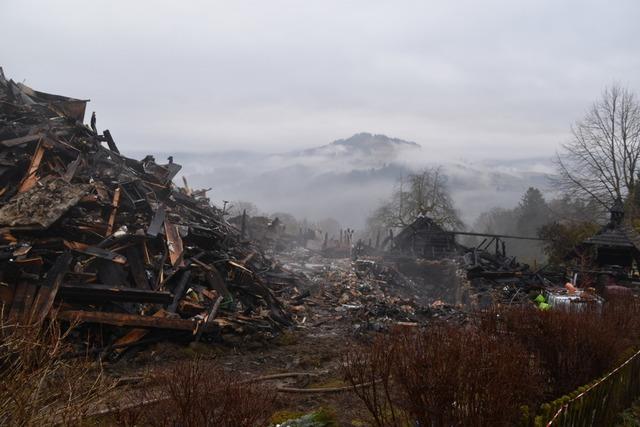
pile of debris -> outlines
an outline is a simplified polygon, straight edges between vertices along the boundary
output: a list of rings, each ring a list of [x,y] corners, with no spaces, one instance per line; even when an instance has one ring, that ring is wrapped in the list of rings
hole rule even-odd
[[[424,287],[405,276],[392,265],[379,258],[363,258],[353,261],[347,258],[327,260],[324,256],[299,247],[296,251],[280,254],[280,260],[284,262],[284,268],[306,277],[307,283],[306,288],[310,290],[310,296],[304,300],[306,307],[306,314],[310,316],[313,324],[322,324],[337,320],[347,319],[358,330],[381,330],[397,324],[414,326],[425,324],[437,318],[454,321],[465,321],[466,315],[454,306],[426,295]]]
[[[398,270],[395,266],[378,259],[359,259],[353,263],[355,286],[351,283],[347,283],[346,289],[358,298],[362,307],[354,312],[358,318],[365,323],[367,328],[379,329],[386,327],[385,323],[394,322],[398,324],[412,324],[416,326],[436,319],[452,321],[463,321],[467,318],[464,313],[453,305],[446,302],[436,297],[421,283],[415,281]],[[452,288],[456,285],[449,283]]]
[[[151,155],[140,161],[125,157],[119,151],[110,132],[97,133],[94,113],[90,127],[83,124],[86,101],[43,93],[6,79],[0,69],[0,292],[4,321],[10,324],[43,321],[55,312],[59,319],[111,326],[99,329],[102,340],[121,347],[139,341],[151,331],[201,338],[229,332],[272,331],[291,323],[291,317],[275,294],[292,282],[258,248],[242,239],[239,232],[225,221],[221,211],[210,204],[205,191],[176,187],[172,181],[181,168],[170,157],[167,164],[157,164]]]
[[[495,238],[487,243],[468,249],[463,258],[463,262],[467,271],[467,277],[470,282],[470,305],[483,309],[495,304],[530,304],[530,294],[534,292],[539,293],[543,289],[555,287],[554,283],[562,283],[563,278],[552,272],[544,272],[545,268],[531,269],[529,265],[518,263],[515,257],[507,255],[503,245],[498,245],[499,241]],[[495,243],[495,251],[488,250]]]

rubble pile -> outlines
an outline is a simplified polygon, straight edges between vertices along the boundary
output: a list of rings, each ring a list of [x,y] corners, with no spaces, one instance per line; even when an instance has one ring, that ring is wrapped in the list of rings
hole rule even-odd
[[[473,248],[467,250],[463,258],[463,262],[467,272],[467,277],[470,283],[469,290],[470,305],[483,309],[495,304],[529,304],[529,294],[533,291],[539,291],[548,287],[554,287],[554,283],[561,283],[562,279],[547,272],[543,276],[543,269],[532,270],[529,265],[517,263],[515,257],[510,257],[498,251],[492,253],[485,249]]]
[[[433,300],[440,300],[451,305],[462,304],[466,281],[466,271],[461,264],[459,257],[445,257],[438,259],[427,259],[408,255],[398,256],[393,254],[384,256],[385,263],[391,266],[414,283],[414,292],[426,299]]]
[[[286,261],[284,267],[308,278],[312,296],[306,301],[314,306],[321,305],[329,310],[325,315],[335,318],[346,318],[358,328],[380,330],[394,324],[404,324],[417,325],[426,323],[436,318],[446,320],[463,321],[467,316],[454,306],[425,296],[421,286],[405,276],[392,266],[377,258],[363,258],[353,261],[349,259],[335,259],[327,263],[325,258],[310,251],[306,251],[301,248],[295,253],[281,254],[280,259]],[[324,323],[327,319],[313,319]]]
[[[211,205],[205,191],[176,187],[172,181],[181,168],[171,157],[166,164],[158,164],[151,155],[139,161],[121,155],[109,130],[98,134],[94,114],[90,127],[83,124],[86,101],[43,93],[5,78],[0,68],[0,295],[5,323],[41,322],[56,311],[57,318],[110,326],[100,328],[100,335],[112,344],[123,346],[138,342],[151,331],[189,336],[197,340],[228,331],[238,333],[261,331],[269,333],[291,322],[291,317],[276,295],[294,280],[263,255],[259,249],[241,238],[239,231],[225,221],[220,210]]]

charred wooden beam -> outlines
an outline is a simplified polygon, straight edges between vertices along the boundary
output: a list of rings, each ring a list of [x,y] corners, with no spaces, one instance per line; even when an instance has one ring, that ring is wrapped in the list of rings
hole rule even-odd
[[[39,142],[33,155],[28,169],[26,174],[22,181],[18,190],[18,193],[23,193],[34,187],[36,185],[38,178],[36,174],[41,163],[46,149],[42,142]]]
[[[32,312],[32,318],[35,323],[40,323],[45,319],[51,308],[58,293],[59,289],[72,261],[73,257],[71,253],[67,252],[57,258],[53,267],[47,272],[47,276],[38,294],[36,302],[33,307]]]
[[[110,150],[118,154],[120,154],[120,152],[117,147],[113,138],[109,130],[104,130],[103,134],[104,138],[106,141]]]
[[[80,285],[70,284],[63,284],[60,289],[59,293],[61,298],[66,299],[89,301],[96,303],[111,301],[115,301],[141,303],[169,304],[174,300],[173,296],[170,292],[162,291],[155,291],[132,288],[112,287],[100,284],[84,284]]]
[[[162,203],[156,210],[152,219],[146,231],[147,235],[152,237],[156,237],[161,230],[162,227],[165,220],[166,210],[166,206]]]
[[[124,264],[128,261],[124,256],[111,251],[100,248],[96,246],[91,246],[81,242],[67,241],[65,239],[64,243],[68,248],[74,251],[88,255],[94,256],[100,258],[120,264]]]
[[[445,234],[462,235],[498,238],[503,238],[523,240],[546,241],[550,239],[546,239],[535,237],[522,236],[508,235],[494,234],[484,233],[468,232],[460,231],[444,231]]]
[[[210,328],[213,324],[216,315],[221,304],[223,300],[223,296],[219,296],[216,300],[212,307],[210,311],[205,318],[203,323],[199,325],[196,335],[195,340],[199,341],[205,329]]]
[[[108,220],[107,227],[106,235],[111,235],[112,233],[118,208],[120,203],[121,189],[120,187],[117,187],[114,192],[112,204],[112,209]]]
[[[68,310],[57,313],[57,318],[62,320],[104,324],[123,327],[150,328],[183,331],[195,331],[201,320],[192,319],[170,318],[165,318],[132,314],[94,311],[74,310]],[[204,332],[209,332],[217,329],[217,324],[213,323],[205,326]]]
[[[35,133],[37,134],[28,135],[20,137],[0,141],[0,145],[8,148],[25,144],[30,142],[37,141],[45,135],[39,133]]]
[[[180,278],[180,280],[176,286],[174,290],[174,295],[170,306],[169,306],[167,311],[171,313],[175,313],[179,302],[183,295],[185,291],[191,277],[191,270],[186,269]]]
[[[149,283],[144,267],[141,254],[137,246],[132,246],[126,249],[127,260],[130,270],[131,275],[138,289],[150,289]]]
[[[180,266],[182,263],[184,250],[183,243],[176,225],[165,219],[164,226],[165,224],[165,233],[167,241],[167,246],[169,253],[169,258],[172,266],[175,267]]]

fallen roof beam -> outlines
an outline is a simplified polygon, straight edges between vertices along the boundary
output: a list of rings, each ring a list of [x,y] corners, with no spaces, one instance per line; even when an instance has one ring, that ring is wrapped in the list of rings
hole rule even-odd
[[[108,301],[117,301],[141,303],[153,303],[166,305],[172,303],[173,299],[173,295],[169,292],[163,291],[153,291],[135,288],[128,288],[112,287],[100,284],[85,284],[79,285],[63,284],[59,291],[60,296],[64,299],[88,300],[97,302]]]
[[[0,145],[8,148],[24,144],[31,142],[36,141],[43,137],[43,134],[39,133],[35,133],[37,134],[28,135],[11,139],[0,141]]]
[[[166,318],[142,315],[94,311],[72,310],[59,312],[56,317],[61,320],[75,321],[104,324],[123,327],[124,326],[142,328],[147,328],[162,329],[194,332],[199,324],[202,320],[174,318]],[[216,330],[217,323],[210,323],[204,326],[205,332]]]
[[[459,235],[478,236],[482,237],[503,238],[524,240],[547,241],[550,239],[546,239],[535,237],[519,236],[507,235],[491,234],[485,233],[467,232],[461,231],[445,231],[440,233]]]
[[[96,246],[91,246],[81,242],[67,241],[66,239],[63,244],[68,248],[74,251],[104,259],[120,264],[126,264],[127,260],[124,256],[112,251],[107,250]]]
[[[52,307],[56,296],[58,292],[64,277],[70,267],[73,257],[71,253],[67,252],[57,258],[52,268],[47,273],[46,279],[40,288],[37,301],[34,302],[33,313],[33,321],[39,324],[44,320]]]

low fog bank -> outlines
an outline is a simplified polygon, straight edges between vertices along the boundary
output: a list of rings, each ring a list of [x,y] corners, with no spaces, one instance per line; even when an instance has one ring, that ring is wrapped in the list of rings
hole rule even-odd
[[[361,133],[323,146],[284,153],[269,154],[246,151],[230,151],[214,153],[172,153],[174,161],[183,165],[182,174],[193,188],[212,188],[208,194],[214,203],[222,206],[224,201],[249,201],[256,205],[261,213],[287,212],[298,218],[314,222],[329,218],[337,219],[343,227],[362,229],[368,217],[384,200],[388,199],[399,178],[424,168],[441,166],[460,217],[469,229],[481,214],[495,207],[510,208],[517,204],[526,190],[532,186],[548,192],[548,177],[552,170],[551,156],[530,158],[468,160],[462,159],[437,159],[437,144],[424,145],[380,135]],[[162,160],[168,157],[169,153],[155,153],[156,158]],[[148,153],[129,153],[141,157]]]

